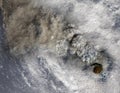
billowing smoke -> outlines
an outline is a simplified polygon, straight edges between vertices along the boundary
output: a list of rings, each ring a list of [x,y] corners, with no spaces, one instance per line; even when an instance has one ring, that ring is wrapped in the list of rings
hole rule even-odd
[[[119,29],[120,21],[119,23],[120,17],[119,19],[120,14],[120,10],[119,7],[120,1],[118,0],[109,0],[111,1],[103,0],[85,0],[87,1],[81,0],[51,0],[53,1],[45,0],[33,0],[32,2],[34,6],[43,6],[52,8],[53,10],[54,11],[59,13],[59,12],[63,14],[67,20],[74,24],[76,24],[78,27],[79,33],[85,33],[90,40],[91,38],[91,42],[95,42],[93,43],[96,44],[97,47],[105,49],[118,61],[120,60],[118,56],[119,54],[119,44],[120,40],[119,37],[120,37],[119,33],[120,27]]]
[[[11,7],[7,7],[8,3],[7,0],[5,0],[3,4],[3,8],[5,17],[4,20],[6,28],[6,34],[8,45],[10,49],[10,53],[19,58],[20,56],[22,66],[25,71],[21,73],[24,80],[27,86],[38,92],[43,93],[104,93],[120,93],[119,85],[120,86],[119,74],[120,69],[119,64],[120,57],[119,59],[120,52],[119,54],[120,46],[120,32],[119,34],[120,26],[120,1],[114,0],[68,0],[31,0],[18,2],[18,0],[13,1],[9,0]],[[29,74],[25,74],[26,71]],[[50,86],[51,90],[48,88]],[[11,6],[14,5],[14,7]]]

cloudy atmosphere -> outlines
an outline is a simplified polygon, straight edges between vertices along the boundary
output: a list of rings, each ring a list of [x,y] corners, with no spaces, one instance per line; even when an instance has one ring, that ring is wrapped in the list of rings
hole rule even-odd
[[[0,93],[120,93],[120,56],[119,58],[120,52],[120,0],[0,0]]]

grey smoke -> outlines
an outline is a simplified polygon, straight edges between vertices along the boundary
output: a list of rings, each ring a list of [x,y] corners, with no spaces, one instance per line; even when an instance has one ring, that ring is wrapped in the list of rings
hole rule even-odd
[[[21,51],[24,47],[21,47],[17,46],[18,51],[9,51],[9,49],[1,47],[0,58],[1,65],[0,70],[1,71],[0,76],[0,90],[4,93],[97,93],[119,93],[120,91],[119,86],[120,88],[120,78],[119,80],[120,73],[119,54],[120,56],[119,49],[120,44],[119,21],[119,17],[120,11],[119,6],[119,0],[78,0],[51,0],[53,1],[47,0],[31,0],[30,2],[32,7],[37,8],[42,7],[48,12],[49,9],[54,12],[50,12],[50,17],[52,17],[53,13],[59,17],[55,18],[53,16],[52,27],[47,23],[53,33],[43,35],[42,40],[41,37],[35,45],[34,43],[34,39],[31,45],[35,46],[35,49],[26,51],[25,52]],[[10,24],[8,25],[8,29],[5,30],[13,31],[13,30],[17,31],[12,22],[16,25],[25,20],[16,21],[23,16],[27,21],[30,20],[27,16],[34,17],[29,14],[34,14],[34,9],[29,8],[27,9],[22,7],[20,12],[19,10],[12,15],[14,19],[10,19]],[[89,62],[90,58],[96,56],[97,52],[99,57],[94,59],[98,59],[91,62],[95,62],[102,63],[104,69],[103,73],[97,75],[93,73],[91,65],[92,63],[87,64],[84,60],[85,58]],[[45,36],[49,37],[54,34],[54,30],[59,36],[54,40],[59,41],[54,43],[48,38],[48,42],[42,45],[41,43]],[[75,34],[84,36],[80,40],[75,38],[71,39]],[[82,46],[82,54],[78,53],[80,48]],[[23,55],[18,57],[14,54],[19,54],[23,53]],[[56,28],[56,24],[60,25],[60,29]],[[3,28],[1,28],[0,33],[3,34]],[[0,38],[1,44],[4,42],[2,38]],[[41,24],[48,21],[47,19],[46,21],[42,20]],[[43,30],[47,25],[42,25]],[[13,34],[9,34],[10,38],[14,35]],[[23,33],[23,39],[23,43],[25,37]],[[56,46],[58,46],[58,51],[56,51]],[[39,26],[35,27],[35,28],[39,29]],[[14,39],[9,43],[13,43]],[[69,50],[73,49],[73,53]],[[60,32],[61,31],[65,32],[64,34]],[[25,11],[24,15],[19,14],[21,13],[23,14]],[[22,29],[18,30],[22,32]],[[85,45],[87,41],[87,47]],[[21,46],[21,42],[20,40],[20,46]],[[44,16],[48,17],[49,20],[49,16]],[[94,50],[94,52],[90,51]],[[113,7],[118,7],[116,8]],[[18,27],[20,26],[15,26]],[[5,36],[0,36],[3,37]],[[69,46],[72,45],[74,46]]]

